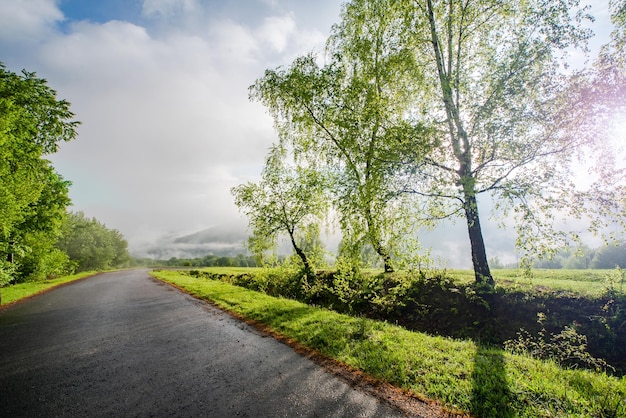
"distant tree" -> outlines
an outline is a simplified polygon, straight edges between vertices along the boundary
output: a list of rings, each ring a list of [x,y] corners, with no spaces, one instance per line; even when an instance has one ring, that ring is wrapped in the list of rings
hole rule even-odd
[[[88,218],[81,212],[68,214],[62,229],[62,234],[55,246],[67,254],[71,261],[75,263],[78,271],[99,270],[129,265],[130,257],[127,250],[127,242],[118,231],[109,229],[104,225],[94,218]]]
[[[69,183],[55,173],[49,161],[44,156],[55,152],[60,142],[75,139],[77,122],[72,120],[74,116],[67,101],[56,99],[56,92],[48,86],[46,80],[37,78],[35,74],[24,71],[20,74],[12,73],[0,62],[0,252],[4,254],[10,251],[15,253],[15,264],[10,267],[14,278],[40,277],[56,272],[63,263],[62,257],[52,249],[55,237],[69,201],[67,194]],[[0,269],[6,271],[5,254],[0,265]],[[48,255],[49,250],[55,253]],[[9,276],[1,274],[5,279]]]
[[[491,258],[490,257],[489,262],[490,266],[495,269],[502,269],[505,267],[499,258],[499,257],[496,256]]]
[[[111,266],[118,267],[124,267],[129,265],[130,260],[130,256],[128,250],[128,245],[127,241],[121,232],[117,230],[113,229],[108,229],[109,234],[113,249],[114,256],[111,262]]]
[[[240,267],[255,267],[256,264],[254,260],[254,257],[247,256],[243,254],[238,254],[235,259],[235,264]]]
[[[203,258],[203,260],[202,264],[205,266],[213,266],[216,264],[216,260],[219,258],[217,256],[212,254],[209,254]]]
[[[564,269],[586,269],[591,268],[592,261],[595,256],[596,250],[592,249],[585,245],[581,245],[575,252],[569,251],[564,254],[564,259],[562,263]]]
[[[591,263],[591,268],[604,269],[612,269],[618,266],[623,269],[626,268],[626,241],[618,244],[612,244],[598,249]]]
[[[535,268],[546,269],[559,269],[563,268],[562,262],[564,258],[558,255],[554,255],[549,258],[535,260],[534,265]]]
[[[223,256],[224,257],[219,257],[216,261],[216,265],[222,267],[230,267],[235,266],[235,262],[234,261],[231,257]]]
[[[282,234],[287,236],[295,253],[301,261],[307,275],[313,275],[314,269],[308,254],[298,243],[298,232],[306,230],[309,225],[319,222],[320,215],[325,211],[326,203],[324,196],[324,180],[317,171],[299,167],[295,168],[291,167],[284,162],[284,150],[279,147],[274,147],[269,155],[259,183],[248,183],[237,186],[231,190],[235,198],[235,202],[242,212],[248,216],[252,231],[251,248],[252,252],[258,254],[276,245],[277,238]]]
[[[41,177],[42,190],[39,198],[28,207],[23,221],[16,226],[13,236],[16,242],[15,247],[23,253],[15,260],[19,265],[17,280],[39,279],[51,276],[58,276],[72,271],[72,266],[67,255],[55,248],[55,244],[61,232],[61,228],[66,216],[66,209],[70,202],[68,195],[69,183],[53,171],[50,166],[47,177]]]

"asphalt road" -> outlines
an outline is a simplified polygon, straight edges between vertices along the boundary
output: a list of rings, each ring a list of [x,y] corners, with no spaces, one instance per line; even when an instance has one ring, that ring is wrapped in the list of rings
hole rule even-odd
[[[391,417],[404,415],[373,398],[356,390],[283,344],[220,311],[150,278],[146,271],[128,271],[104,274],[54,290],[0,311],[0,417],[11,417],[182,416],[235,417]]]

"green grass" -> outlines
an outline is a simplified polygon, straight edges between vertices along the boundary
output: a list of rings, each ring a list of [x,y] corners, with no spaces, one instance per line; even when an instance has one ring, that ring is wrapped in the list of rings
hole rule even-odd
[[[207,271],[218,274],[228,275],[232,275],[239,274],[260,272],[266,270],[262,267],[202,267],[196,268],[190,267],[184,269],[188,270],[192,270]]]
[[[609,269],[533,269],[531,278],[525,276],[522,269],[493,269],[492,273],[496,281],[496,285],[508,289],[528,290],[532,288],[545,288],[557,291],[576,293],[584,297],[598,298],[607,291],[607,276],[615,274],[615,270]],[[196,270],[211,272],[217,274],[232,275],[262,271],[261,267],[203,267]],[[474,281],[474,274],[473,270],[450,269],[445,271],[447,275],[462,283],[470,283]],[[626,291],[626,280],[622,283],[617,283],[617,289],[621,292]],[[381,269],[367,269],[366,271],[372,274],[382,273]]]
[[[59,278],[30,282],[26,282],[0,288],[1,300],[1,305],[6,305],[53,288],[69,282],[77,280],[97,274],[97,272],[90,271],[92,272],[83,272],[73,275]]]
[[[521,269],[493,269],[492,273],[496,281],[496,285],[508,289],[515,289],[528,290],[534,288],[544,288],[558,291],[575,293],[584,297],[597,298],[604,294],[607,289],[607,276],[615,274],[615,270],[596,270],[536,269],[532,270],[532,278],[526,277]],[[463,282],[470,282],[474,280],[474,272],[470,270],[446,270],[447,275]],[[626,291],[626,283],[617,283],[617,289],[621,292]]]
[[[175,271],[161,271],[152,273],[158,278],[177,285],[196,297],[210,300],[223,308],[264,324],[284,336],[373,376],[409,390],[420,396],[439,401],[448,408],[467,412],[480,417],[535,417],[564,416],[581,417],[626,416],[626,380],[584,370],[565,370],[552,363],[510,354],[498,349],[478,345],[471,341],[463,341],[412,332],[391,324],[345,315],[286,299],[273,297],[214,280],[197,279]]]

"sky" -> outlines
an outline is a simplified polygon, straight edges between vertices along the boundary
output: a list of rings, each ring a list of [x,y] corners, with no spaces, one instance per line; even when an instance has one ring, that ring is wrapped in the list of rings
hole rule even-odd
[[[0,59],[10,71],[33,70],[58,92],[58,97],[69,101],[80,125],[77,140],[62,144],[58,153],[48,156],[58,172],[73,183],[70,192],[74,211],[81,211],[120,231],[127,238],[132,255],[156,255],[155,248],[165,249],[158,256],[184,256],[184,247],[173,245],[174,239],[210,228],[232,229],[244,237],[247,221],[234,206],[231,187],[258,178],[268,149],[276,139],[272,121],[262,106],[248,99],[248,87],[268,69],[290,64],[295,57],[311,51],[321,52],[333,23],[338,23],[342,2],[331,0],[0,0]],[[462,222],[442,227],[424,241],[435,248],[434,252],[459,267],[469,267],[469,246]],[[514,238],[511,231],[497,231],[494,220],[483,225],[491,235],[489,256],[511,255]],[[598,46],[607,35],[607,1],[593,3],[599,37],[591,43]]]

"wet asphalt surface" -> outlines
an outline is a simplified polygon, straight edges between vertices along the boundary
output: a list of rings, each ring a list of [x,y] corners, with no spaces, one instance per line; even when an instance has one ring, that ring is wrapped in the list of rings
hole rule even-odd
[[[100,275],[56,289],[0,311],[0,417],[148,417],[392,417],[405,415],[353,388],[285,345],[220,311],[151,278],[146,271],[127,271]]]

